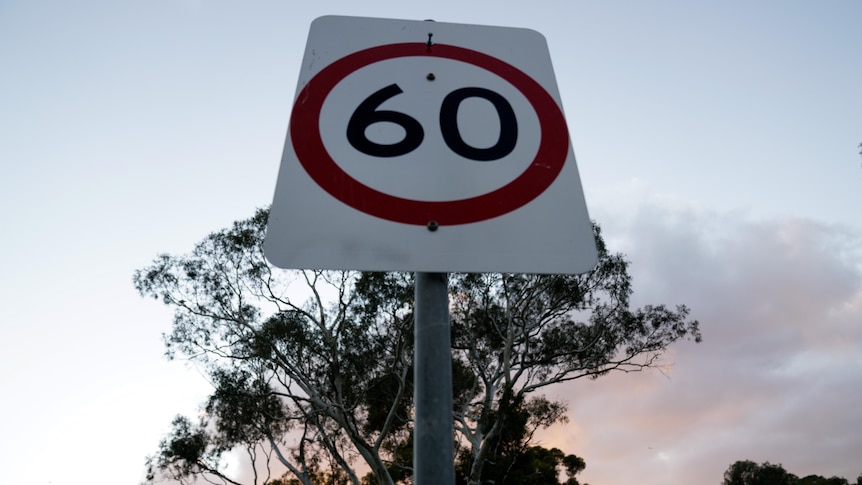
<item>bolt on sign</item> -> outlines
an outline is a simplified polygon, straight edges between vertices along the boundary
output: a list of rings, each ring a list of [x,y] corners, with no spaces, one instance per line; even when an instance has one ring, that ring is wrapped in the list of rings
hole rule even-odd
[[[299,269],[350,269],[380,271],[561,273],[582,273],[594,266],[597,256],[590,222],[545,38],[533,30],[433,22],[335,16],[316,18],[311,27],[301,68],[265,241],[265,255],[276,266]]]

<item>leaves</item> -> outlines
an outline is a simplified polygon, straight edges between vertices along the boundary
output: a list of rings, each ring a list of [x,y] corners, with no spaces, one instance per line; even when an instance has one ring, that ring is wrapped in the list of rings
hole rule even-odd
[[[849,481],[844,478],[835,476],[828,478],[818,475],[810,475],[800,478],[784,469],[781,464],[772,464],[768,462],[758,464],[750,460],[741,460],[735,462],[725,471],[722,485],[849,485]],[[857,484],[862,483],[862,474],[857,479]]]
[[[209,235],[186,256],[161,255],[132,277],[139,294],[157,299],[174,308],[173,328],[164,338],[168,355],[196,362],[214,385],[198,425],[181,419],[150,462],[152,472],[185,479],[222,477],[218,467],[223,454],[244,448],[252,461],[274,458],[290,471],[283,483],[316,483],[323,478],[360,484],[355,468],[359,460],[371,471],[366,479],[387,485],[410,477],[414,281],[412,274],[329,271],[283,271],[270,267],[261,250],[268,213],[263,208],[250,217]],[[564,421],[566,405],[534,394],[544,387],[581,378],[595,378],[613,370],[636,371],[655,366],[668,345],[686,337],[700,342],[698,323],[688,319],[688,308],[659,305],[629,308],[632,285],[625,257],[608,252],[597,225],[593,227],[600,258],[596,268],[582,275],[461,274],[450,275],[450,314],[452,337],[454,416],[463,473],[471,484],[493,475],[515,484],[513,470],[549,471],[564,466],[572,476],[583,468],[583,459],[530,445],[534,431]]]

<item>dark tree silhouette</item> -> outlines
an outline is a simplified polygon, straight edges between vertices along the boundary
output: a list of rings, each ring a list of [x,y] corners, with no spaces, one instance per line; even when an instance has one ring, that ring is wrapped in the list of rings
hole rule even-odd
[[[412,439],[413,275],[402,273],[367,273],[332,271],[284,271],[269,266],[261,251],[268,211],[260,210],[251,218],[209,235],[186,256],[162,255],[133,276],[139,293],[158,299],[174,309],[173,330],[164,337],[168,355],[196,362],[215,386],[198,422],[180,417],[149,462],[149,479],[167,476],[183,482],[197,478],[232,484],[222,465],[226,452],[244,452],[254,472],[248,483],[276,483],[270,464],[288,470],[283,479],[309,485],[322,482],[393,484],[411,477],[410,444]],[[456,274],[450,276],[454,401],[453,416],[461,468],[466,483],[479,484],[484,476],[512,477],[521,470],[549,471],[551,461],[576,471],[574,456],[530,446],[533,431],[562,421],[565,404],[549,401],[539,393],[547,386],[583,378],[593,379],[613,371],[632,372],[654,367],[669,345],[683,338],[701,340],[697,322],[688,319],[688,308],[659,305],[630,308],[631,282],[625,257],[608,252],[598,227],[594,226],[600,261],[592,271],[579,275]],[[371,471],[361,479],[356,464]]]

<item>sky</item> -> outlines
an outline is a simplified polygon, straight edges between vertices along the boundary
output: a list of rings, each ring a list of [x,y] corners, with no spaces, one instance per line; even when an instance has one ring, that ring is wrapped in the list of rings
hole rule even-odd
[[[3,232],[0,266],[0,483],[91,485],[137,483],[143,478],[145,457],[154,451],[176,413],[195,415],[209,385],[192,364],[164,359],[160,335],[171,327],[170,309],[136,294],[130,278],[160,253],[183,254],[204,236],[271,203],[308,28],[314,18],[332,14],[530,28],[546,36],[590,215],[601,224],[610,249],[628,255],[635,286],[634,304],[686,304],[701,323],[703,343],[682,342],[671,347],[660,371],[614,375],[552,388],[547,394],[569,403],[569,423],[545,431],[541,441],[586,459],[581,481],[597,485],[680,485],[720,483],[723,471],[736,460],[781,463],[794,474],[840,475],[852,480],[862,472],[862,289],[862,62],[862,3],[849,0],[814,2],[787,0],[704,2],[665,1],[460,1],[410,2],[157,0],[0,1],[0,226]]]

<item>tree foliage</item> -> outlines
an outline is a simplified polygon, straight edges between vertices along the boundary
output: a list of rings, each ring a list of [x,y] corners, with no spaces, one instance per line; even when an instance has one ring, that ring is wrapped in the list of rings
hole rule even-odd
[[[749,460],[741,460],[734,463],[725,471],[722,485],[851,485],[847,479],[835,476],[828,478],[818,475],[809,475],[801,478],[785,470],[781,464],[773,464],[766,462],[759,464]],[[862,474],[856,480],[856,485],[862,485]]]
[[[263,257],[262,244],[268,213],[260,209],[254,216],[208,236],[187,256],[162,255],[133,276],[139,293],[156,298],[174,308],[173,328],[164,338],[168,356],[193,360],[209,375],[214,388],[198,424],[181,417],[149,461],[150,477],[165,476],[180,480],[199,478],[233,484],[222,464],[225,453],[244,451],[254,465],[253,483],[364,483],[395,484],[411,475],[413,316],[414,283],[412,274],[326,271],[285,271],[272,268]],[[594,227],[600,263],[584,275],[460,274],[450,275],[455,440],[463,482],[475,484],[494,476],[498,483],[519,483],[518,470],[577,469],[577,457],[530,445],[534,431],[565,419],[565,404],[546,399],[538,392],[550,385],[583,378],[593,379],[615,370],[629,372],[656,366],[668,345],[683,338],[701,340],[697,322],[688,319],[688,308],[658,305],[630,308],[631,282],[625,257],[607,251],[598,226]],[[269,463],[277,462],[288,472],[284,478],[272,478]],[[358,462],[371,473],[361,478],[356,470]]]
[[[562,470],[568,477],[565,485],[577,485],[578,481],[574,477],[586,468],[585,460],[575,455],[565,455],[561,450],[554,448],[549,449],[531,444],[534,431],[538,428],[565,421],[565,407],[558,403],[551,402],[541,396],[532,398],[526,402],[521,399],[516,402],[501,402],[498,412],[506,415],[503,428],[490,443],[490,451],[486,456],[486,462],[478,478],[474,477],[472,482],[520,485],[561,485],[558,479]],[[458,485],[469,483],[473,457],[470,448],[464,448],[456,459],[457,481]]]

